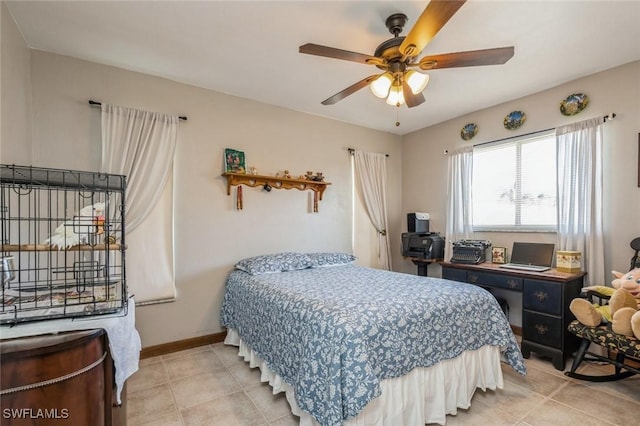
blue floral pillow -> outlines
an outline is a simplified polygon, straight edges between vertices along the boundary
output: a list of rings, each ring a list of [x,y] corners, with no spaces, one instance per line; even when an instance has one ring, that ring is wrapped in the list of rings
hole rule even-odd
[[[308,268],[312,266],[312,262],[310,258],[307,254],[301,253],[286,252],[274,254],[262,255],[244,259],[240,261],[235,265],[236,269],[242,270],[252,275],[258,275],[270,273],[276,273],[304,269]]]
[[[342,253],[327,252],[323,253],[308,253],[309,259],[310,257],[312,263],[312,267],[319,267],[336,266],[350,263],[356,260],[356,258],[354,255],[347,253]]]

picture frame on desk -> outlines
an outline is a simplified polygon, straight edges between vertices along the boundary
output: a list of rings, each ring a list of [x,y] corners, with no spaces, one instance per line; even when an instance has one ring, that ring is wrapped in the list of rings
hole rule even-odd
[[[507,251],[506,247],[493,247],[491,251],[492,257],[492,263],[498,264],[502,264],[506,263]]]

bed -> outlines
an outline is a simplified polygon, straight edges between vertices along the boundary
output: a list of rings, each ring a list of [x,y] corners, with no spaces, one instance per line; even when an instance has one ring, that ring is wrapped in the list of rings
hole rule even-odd
[[[516,372],[526,374],[523,358],[507,320],[494,297],[486,291],[473,285],[440,279],[373,269],[357,266],[352,255],[343,253],[281,253],[243,259],[227,277],[220,321],[228,329],[225,343],[239,346],[241,355],[254,366],[262,368],[262,381],[269,381],[276,391],[285,391],[293,413],[299,415],[301,424],[340,425],[372,424],[403,425],[444,424],[446,414],[455,414],[457,408],[468,408],[475,389],[502,389],[501,361],[508,363]]]

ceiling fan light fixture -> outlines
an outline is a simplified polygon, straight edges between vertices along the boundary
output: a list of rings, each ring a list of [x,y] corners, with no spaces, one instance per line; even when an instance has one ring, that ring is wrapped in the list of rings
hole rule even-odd
[[[411,90],[414,95],[421,93],[426,87],[428,83],[430,78],[428,74],[419,73],[413,70],[409,70],[405,75],[405,79]]]
[[[390,89],[389,94],[387,98],[386,103],[393,106],[399,106],[405,103],[404,95],[401,86],[394,85]]]
[[[383,73],[377,78],[371,82],[370,87],[371,92],[378,98],[385,98],[389,93],[390,88],[392,84],[392,77],[390,73]]]

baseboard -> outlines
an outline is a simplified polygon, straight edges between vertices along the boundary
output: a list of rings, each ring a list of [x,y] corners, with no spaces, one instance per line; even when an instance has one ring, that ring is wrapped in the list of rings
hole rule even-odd
[[[226,331],[224,332],[191,338],[143,348],[140,353],[140,359],[143,359],[171,353],[200,346],[222,342],[223,342],[226,336]]]
[[[195,337],[178,341],[142,348],[140,355],[140,359],[143,359],[171,353],[204,345],[218,343],[224,341],[227,333],[225,332]],[[514,334],[518,336],[522,336],[522,328],[517,326],[511,325],[510,326]]]

